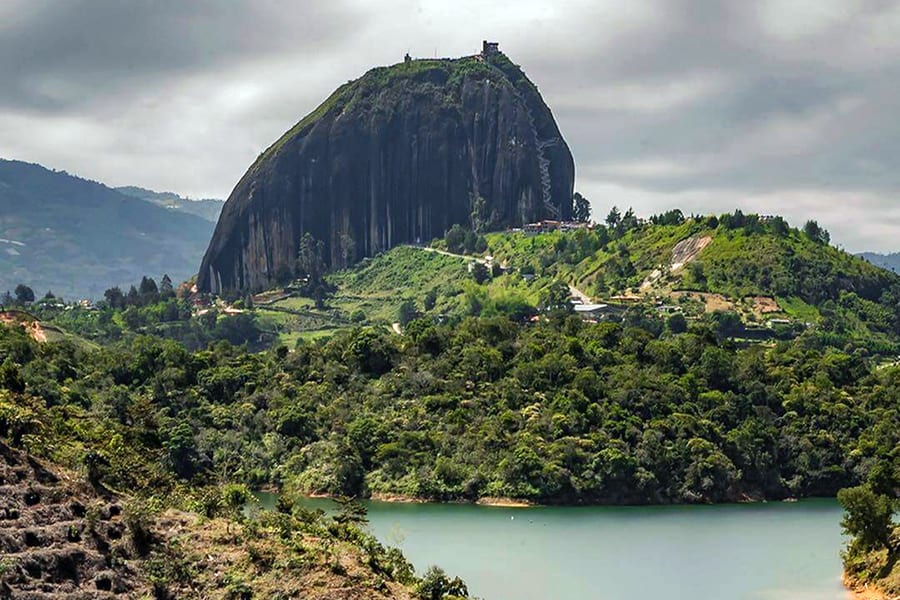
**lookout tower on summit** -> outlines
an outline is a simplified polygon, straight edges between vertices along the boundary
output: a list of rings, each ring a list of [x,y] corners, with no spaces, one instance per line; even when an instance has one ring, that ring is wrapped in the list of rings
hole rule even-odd
[[[484,39],[482,49],[481,56],[485,58],[495,55],[499,53],[499,42],[490,42]]]

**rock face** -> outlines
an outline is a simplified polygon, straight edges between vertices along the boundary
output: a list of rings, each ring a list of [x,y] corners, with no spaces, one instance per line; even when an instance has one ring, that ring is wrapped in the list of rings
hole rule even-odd
[[[428,242],[456,224],[484,230],[515,226],[543,218],[570,218],[575,164],[551,114],[534,85],[501,52],[452,60],[415,60],[373,70],[336,90],[326,101],[264,152],[238,183],[226,203],[198,274],[198,287],[203,292],[250,291],[262,290],[291,275],[302,236],[307,232],[324,244],[324,261],[336,268],[403,243]]]

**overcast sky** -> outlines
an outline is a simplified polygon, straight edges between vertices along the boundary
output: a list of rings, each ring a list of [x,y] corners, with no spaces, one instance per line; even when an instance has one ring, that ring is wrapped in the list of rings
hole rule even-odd
[[[0,4],[0,157],[32,161],[113,185],[136,185],[198,197],[225,197],[256,156],[339,85],[374,66],[399,62],[406,51],[417,57],[466,55],[479,51],[482,38],[493,39],[538,84],[576,158],[577,189],[593,201],[595,216],[602,218],[614,203],[646,215],[677,206],[688,212],[725,212],[734,208],[786,215],[795,225],[814,217],[831,230],[833,240],[849,250],[900,250],[900,2],[852,0],[657,0],[598,0],[541,2],[493,0],[439,2],[346,0],[280,2],[260,0],[235,1],[3,0]]]

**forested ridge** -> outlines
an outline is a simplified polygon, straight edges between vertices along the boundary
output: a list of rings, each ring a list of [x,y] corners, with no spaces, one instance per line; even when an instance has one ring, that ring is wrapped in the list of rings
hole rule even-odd
[[[17,328],[0,329],[3,350],[0,435],[63,464],[76,465],[92,452],[103,456],[104,475],[113,486],[160,488],[182,481],[236,481],[255,486],[274,484],[296,491],[353,495],[388,493],[442,500],[505,496],[545,503],[635,503],[702,502],[835,494],[838,489],[864,481],[877,460],[897,461],[900,368],[876,368],[860,349],[848,353],[825,345],[813,332],[774,345],[742,348],[718,334],[713,323],[699,322],[677,335],[654,320],[591,324],[561,313],[536,326],[523,327],[504,318],[469,318],[452,326],[412,320],[403,336],[361,326],[324,342],[251,354],[224,341],[193,353],[174,341],[144,336],[96,350],[69,342],[38,344]]]

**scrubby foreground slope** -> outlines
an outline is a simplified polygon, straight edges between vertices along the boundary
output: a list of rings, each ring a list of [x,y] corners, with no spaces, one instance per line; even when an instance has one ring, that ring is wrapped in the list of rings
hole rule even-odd
[[[136,593],[147,587],[134,562],[128,560],[130,556],[121,504],[110,495],[101,495],[69,475],[52,469],[24,453],[17,451],[0,441],[0,577],[0,597],[27,600],[59,598],[111,598],[119,594]]]
[[[171,509],[156,514],[149,507],[161,507],[159,498],[150,502],[123,499],[105,491],[100,491],[65,470],[56,469],[0,441],[0,597],[12,600],[70,600],[116,598],[184,598],[208,600],[294,598],[301,597],[313,600],[408,600],[414,597],[416,580],[411,567],[397,550],[388,551],[350,522],[330,518],[298,509],[293,516],[286,512],[266,513],[236,523],[228,518],[207,518]],[[201,506],[215,513],[218,500],[207,493]],[[465,589],[457,582],[457,592]]]

